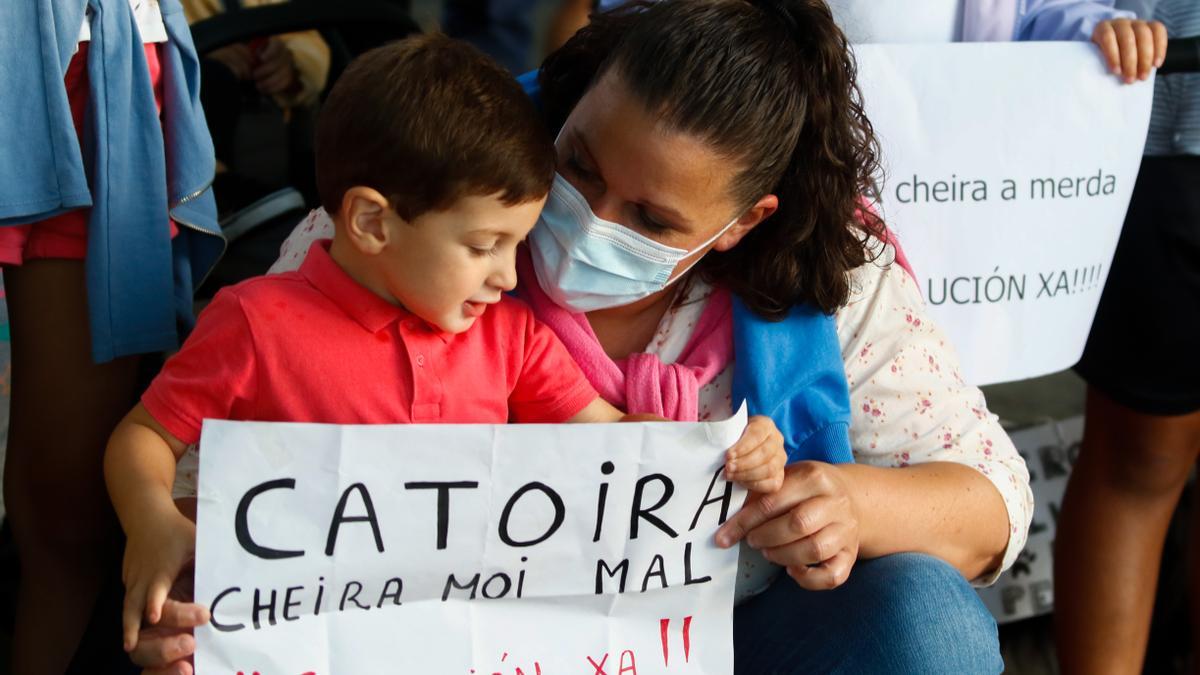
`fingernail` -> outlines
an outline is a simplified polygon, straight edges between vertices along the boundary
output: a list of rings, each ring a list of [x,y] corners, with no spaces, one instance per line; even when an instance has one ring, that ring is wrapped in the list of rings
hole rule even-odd
[[[737,463],[731,459],[727,464],[727,472],[731,472],[736,471]]]
[[[728,535],[723,533],[718,533],[716,536],[716,542],[719,547],[724,548],[728,548],[730,544],[730,539]]]

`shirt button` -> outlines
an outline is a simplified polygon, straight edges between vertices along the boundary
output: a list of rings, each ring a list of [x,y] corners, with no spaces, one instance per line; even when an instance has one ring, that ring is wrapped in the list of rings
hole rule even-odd
[[[425,359],[424,355],[423,355],[418,354],[416,358],[416,362],[418,366],[423,367],[425,363]]]

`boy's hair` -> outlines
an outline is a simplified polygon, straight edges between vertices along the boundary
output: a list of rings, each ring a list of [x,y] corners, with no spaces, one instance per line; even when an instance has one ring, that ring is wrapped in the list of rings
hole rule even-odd
[[[546,196],[555,174],[554,146],[533,105],[513,76],[471,45],[437,34],[425,34],[394,42],[362,54],[346,68],[322,106],[315,140],[317,189],[324,208],[332,214],[339,210],[346,190],[359,185],[377,189],[397,214],[410,221],[429,211],[446,209],[463,197],[501,194],[502,203],[512,206]]]

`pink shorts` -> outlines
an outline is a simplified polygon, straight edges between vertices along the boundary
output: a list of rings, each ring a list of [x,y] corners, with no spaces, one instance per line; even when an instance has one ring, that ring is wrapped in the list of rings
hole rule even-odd
[[[24,225],[0,227],[0,265],[20,265],[27,260],[50,258],[82,260],[86,257],[89,208],[70,211],[41,221]],[[89,43],[81,42],[68,67],[64,81],[76,133],[81,137],[88,97],[87,58]],[[147,64],[155,94],[156,103],[161,115],[162,99],[161,72],[157,44],[148,43],[144,45]],[[164,218],[168,223],[172,238],[177,234],[176,225],[168,218]]]

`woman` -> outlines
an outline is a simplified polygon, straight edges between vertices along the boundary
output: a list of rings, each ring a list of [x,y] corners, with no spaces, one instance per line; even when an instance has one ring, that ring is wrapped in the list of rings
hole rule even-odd
[[[876,164],[875,143],[855,88],[853,59],[827,8],[820,0],[671,0],[602,16],[547,60],[540,73],[542,103],[559,148],[559,175],[523,266],[522,291],[542,318],[557,328],[565,315],[585,319],[584,335],[559,333],[573,353],[587,353],[604,367],[584,367],[602,380],[609,364],[686,360],[706,307],[728,289],[754,321],[780,318],[798,307],[833,313],[852,398],[851,444],[859,464],[794,463],[780,492],[749,504],[718,533],[718,543],[746,542],[771,561],[757,564],[747,555],[734,622],[737,672],[998,672],[1001,667],[994,623],[967,583],[994,579],[1022,547],[1033,507],[1025,465],[976,390],[963,384],[943,335],[928,319],[913,279],[897,265],[878,218],[861,210],[860,194],[870,193]],[[718,418],[731,413],[730,391],[739,384],[787,381],[787,372],[738,370],[739,360],[698,381],[695,415]],[[600,231],[649,254],[616,270],[579,264],[588,251],[615,252],[582,233]],[[165,651],[190,652],[191,638],[163,628],[142,638],[138,662],[160,666]],[[167,611],[172,625],[196,624],[204,612],[193,605],[174,604]],[[304,238],[323,235],[317,218],[301,227],[286,250],[305,251]],[[669,271],[643,266],[646,259],[674,261]],[[616,387],[630,402],[643,392]]]

